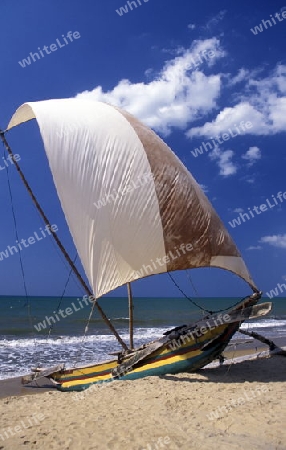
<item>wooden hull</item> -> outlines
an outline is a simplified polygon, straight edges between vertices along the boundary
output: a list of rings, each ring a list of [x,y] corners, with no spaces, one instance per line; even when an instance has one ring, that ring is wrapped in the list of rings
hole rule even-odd
[[[114,381],[115,379],[126,380],[133,380],[149,376],[160,376],[168,374],[174,374],[186,371],[194,371],[204,366],[220,355],[227,345],[233,335],[239,327],[240,323],[221,326],[214,330],[210,331],[200,338],[196,340],[190,340],[175,350],[170,349],[170,344],[155,352],[138,364],[134,369],[118,378],[114,378],[111,371],[118,366],[117,360],[110,361],[81,368],[66,370],[62,373],[57,372],[50,377],[58,383],[57,388],[63,391],[80,391],[88,388],[91,384]]]
[[[175,374],[186,371],[196,371],[220,356],[232,337],[246,318],[258,318],[268,313],[271,309],[271,303],[264,303],[257,306],[258,293],[244,301],[228,313],[228,322],[219,321],[220,315],[213,315],[205,318],[193,324],[176,328],[167,333],[160,339],[141,347],[130,354],[121,355],[121,362],[116,359],[79,368],[58,370],[58,368],[47,371],[43,371],[41,376],[46,376],[56,383],[58,389],[62,391],[81,391],[96,383],[110,382],[118,379],[123,380],[134,380],[149,376],[160,376],[168,374]],[[28,377],[27,383],[32,381],[36,376]]]

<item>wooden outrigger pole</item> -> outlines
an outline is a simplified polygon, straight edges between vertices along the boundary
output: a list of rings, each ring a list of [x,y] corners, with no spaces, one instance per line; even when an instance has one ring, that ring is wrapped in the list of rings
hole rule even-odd
[[[129,309],[129,326],[130,344],[130,349],[133,349],[134,347],[133,334],[134,334],[133,327],[133,310],[134,308],[133,303],[133,299],[131,287],[131,283],[129,281],[127,284],[128,295]]]
[[[75,274],[88,295],[90,297],[94,297],[92,292],[84,280],[76,267],[70,257],[57,235],[55,231],[53,230],[50,222],[41,207],[25,177],[16,159],[15,158],[14,154],[5,137],[4,131],[0,130],[0,136],[3,143],[8,153],[12,158],[14,164],[27,190],[31,197],[33,202],[45,223],[48,227],[56,243]],[[96,306],[104,321],[116,338],[123,348],[128,351],[128,347],[122,339],[115,328],[98,303],[95,298],[94,302]]]

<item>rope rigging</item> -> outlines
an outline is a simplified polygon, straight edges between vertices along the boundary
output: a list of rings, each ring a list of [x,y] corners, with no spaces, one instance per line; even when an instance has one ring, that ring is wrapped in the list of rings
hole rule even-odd
[[[81,351],[83,346],[86,339],[86,336],[89,329],[90,322],[92,318],[94,312],[95,306],[95,302],[93,302],[90,312],[88,317],[86,326],[85,327],[84,334],[81,340],[79,349],[78,350],[76,354],[76,358],[73,367],[75,367],[79,363]]]
[[[210,314],[212,314],[212,311],[209,311],[206,309],[197,304],[195,301],[185,294],[185,293],[180,287],[169,272],[167,272],[170,278],[174,284],[184,297],[188,300],[195,306],[201,310],[205,313],[206,312]]]
[[[225,308],[219,310],[211,311],[203,307],[198,304],[183,291],[173,277],[169,272],[167,272],[170,278],[174,284],[184,297],[188,300],[195,306],[205,313],[212,314],[210,315],[219,313],[224,312],[234,307],[239,304],[245,300],[249,297],[248,295],[236,302],[235,304]],[[196,294],[197,292],[194,286],[193,287],[193,289],[195,290]],[[193,286],[193,284],[190,278],[189,279]]]
[[[39,212],[46,225],[48,226],[51,233],[53,237],[59,248],[69,264],[72,268],[79,281],[88,295],[89,296],[94,296],[91,290],[85,281],[77,268],[74,264],[65,248],[55,232],[51,226],[51,224],[33,192],[30,186],[19,165],[15,159],[13,152],[6,139],[4,131],[0,130],[0,137],[8,153],[13,160],[15,167],[18,172],[23,183],[30,195],[34,204]],[[97,301],[94,301],[94,303],[104,321],[123,348],[125,350],[129,350],[126,344],[118,333],[108,317],[106,315]]]
[[[59,312],[64,296],[66,292],[67,287],[73,273],[73,271],[71,267],[70,269],[67,280],[64,287],[63,292],[61,296],[56,309],[55,311],[54,311],[56,315],[58,311]],[[47,339],[50,337],[52,329],[54,328],[54,325],[52,323],[49,328],[48,333]],[[77,253],[73,261],[74,265],[78,257],[78,255]]]
[[[28,313],[28,318],[31,329],[34,335],[34,344],[36,347],[36,336],[34,331],[32,314],[31,309],[31,303],[28,294],[27,286],[24,269],[22,256],[19,250],[19,258],[22,277],[26,301],[23,307],[27,307]],[[9,175],[8,167],[5,163],[7,178],[8,188],[10,199],[14,228],[15,232],[16,242],[19,242],[19,236],[13,198],[11,185]],[[67,287],[72,275],[76,275],[74,272],[74,266],[78,256],[77,252],[76,255],[72,262],[73,263],[70,268],[67,280],[64,287],[63,292],[61,296],[56,309],[54,312],[57,313],[59,310],[66,292]],[[82,347],[88,331],[89,326],[95,307],[98,306],[94,301],[89,315],[85,329],[83,338],[81,342],[81,347]],[[37,206],[37,201],[33,195],[34,203],[36,207],[36,210],[40,218],[43,219],[43,215]],[[50,323],[49,328],[47,335],[47,341],[50,337],[55,324],[51,324]],[[5,143],[3,140],[3,159],[5,156]],[[58,247],[52,239],[51,243],[52,242],[59,255]],[[77,277],[73,277],[79,285],[79,281]],[[46,217],[44,217],[44,223],[48,223]],[[4,133],[0,131],[0,135],[4,136]],[[19,171],[17,167],[19,165],[16,165],[16,169]],[[64,263],[66,263],[66,259],[64,259]],[[40,364],[36,365],[40,367]],[[62,253],[59,254],[62,256]]]
[[[16,216],[14,206],[13,196],[11,186],[9,173],[8,166],[5,164],[7,178],[7,182],[9,194],[11,205],[11,209],[14,227],[15,236],[16,238],[16,242],[19,242],[19,237]],[[20,250],[19,252],[18,252],[20,265],[22,278],[26,301],[23,307],[27,307],[28,315],[31,326],[32,326],[31,306],[29,297],[28,296],[27,286],[25,278],[25,274],[23,264],[22,255]],[[5,150],[3,147],[3,159],[5,156]]]
[[[21,250],[17,253],[19,254],[19,259],[22,278],[25,296],[25,303],[23,306],[23,308],[27,307],[27,311],[28,321],[31,329],[31,333],[33,336],[33,342],[36,349],[36,342],[36,334],[33,325],[33,319],[32,314],[31,303],[30,299],[28,295],[27,282],[26,284],[25,274]],[[19,238],[17,222],[14,206],[14,202],[13,197],[11,185],[8,167],[5,163],[6,168],[7,182],[10,200],[11,206],[11,210],[13,219],[14,229],[17,244],[19,242]],[[5,158],[5,150],[3,147],[3,153]]]

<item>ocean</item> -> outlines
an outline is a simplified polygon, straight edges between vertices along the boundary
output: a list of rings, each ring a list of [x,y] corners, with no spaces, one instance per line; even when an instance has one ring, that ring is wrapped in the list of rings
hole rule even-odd
[[[110,352],[120,351],[120,346],[95,310],[84,338],[84,332],[91,307],[88,301],[78,297],[63,297],[59,308],[60,299],[56,297],[32,297],[28,299],[24,297],[1,296],[0,301],[1,306],[0,323],[0,379],[5,379],[26,374],[34,367],[47,367],[63,363],[68,367],[102,361],[111,358]],[[186,299],[182,298],[134,298],[134,340],[135,346],[161,337],[164,332],[176,326],[190,323],[202,317],[203,313]],[[269,315],[260,320],[254,320],[243,323],[242,327],[258,332],[271,339],[286,338],[286,298],[274,298],[273,303],[273,308]],[[109,298],[101,299],[100,303],[126,343],[128,343],[128,306],[126,298]],[[239,298],[203,298],[195,301],[207,310],[216,311],[230,307],[239,301]],[[252,339],[237,332],[232,341],[234,343]]]

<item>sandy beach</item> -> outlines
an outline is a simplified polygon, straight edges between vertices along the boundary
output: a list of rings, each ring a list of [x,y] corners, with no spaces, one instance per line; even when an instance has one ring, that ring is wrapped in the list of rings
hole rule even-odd
[[[214,368],[206,368],[195,374],[185,373],[160,377],[151,377],[135,381],[118,381],[94,386],[80,394],[72,393],[63,393],[53,390],[29,395],[37,390],[27,389],[28,395],[13,396],[0,399],[0,449],[55,449],[116,450],[127,449],[134,450],[217,449],[286,450],[286,358],[280,355],[251,361],[247,361],[237,364],[228,364]]]

